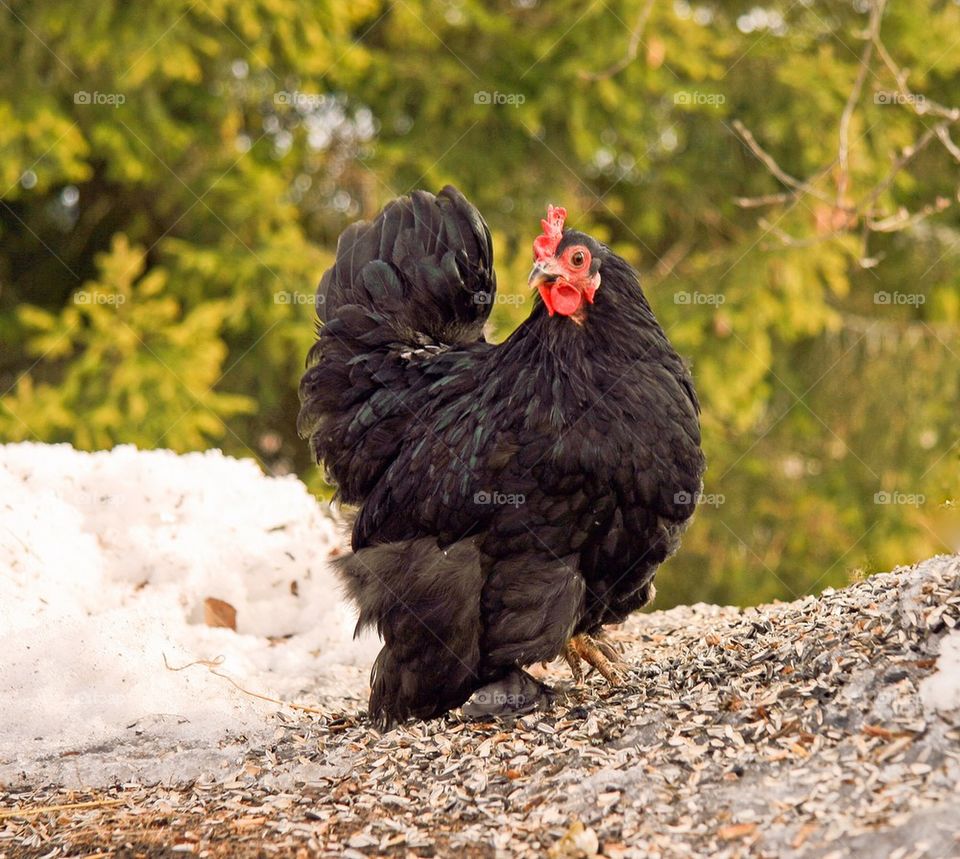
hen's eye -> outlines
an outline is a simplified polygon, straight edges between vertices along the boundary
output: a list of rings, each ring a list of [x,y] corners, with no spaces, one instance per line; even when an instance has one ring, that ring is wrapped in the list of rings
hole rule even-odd
[[[583,265],[585,257],[583,251],[575,251],[571,256],[571,261],[574,266],[578,267]]]

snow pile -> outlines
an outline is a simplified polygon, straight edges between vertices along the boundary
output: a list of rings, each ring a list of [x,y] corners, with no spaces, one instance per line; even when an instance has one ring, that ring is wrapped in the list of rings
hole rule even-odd
[[[924,705],[929,708],[943,712],[956,711],[960,710],[960,631],[954,631],[943,639],[935,673],[923,681],[920,690]]]
[[[89,753],[131,744],[151,759],[188,748],[215,749],[226,737],[273,732],[275,706],[252,699],[201,666],[175,672],[164,667],[223,657],[219,669],[248,689],[286,700],[314,701],[317,687],[346,683],[362,694],[363,680],[378,645],[375,640],[352,641],[355,613],[343,601],[328,559],[342,541],[333,522],[296,478],[266,478],[253,462],[231,459],[216,451],[179,456],[169,451],[141,452],[130,446],[89,454],[64,445],[17,444],[0,447],[0,781],[69,753],[74,769]],[[236,631],[205,625],[204,603],[212,597],[236,608]]]

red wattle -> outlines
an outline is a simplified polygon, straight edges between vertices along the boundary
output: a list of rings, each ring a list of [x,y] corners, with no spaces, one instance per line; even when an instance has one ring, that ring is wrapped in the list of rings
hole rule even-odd
[[[566,316],[572,315],[580,308],[582,301],[582,295],[578,289],[563,281],[555,281],[549,284],[543,283],[539,284],[538,289],[550,316],[556,313]]]
[[[562,315],[569,316],[576,312],[579,308],[582,302],[582,296],[579,290],[572,286],[565,283],[557,282],[552,285],[551,294],[553,306],[556,312]]]

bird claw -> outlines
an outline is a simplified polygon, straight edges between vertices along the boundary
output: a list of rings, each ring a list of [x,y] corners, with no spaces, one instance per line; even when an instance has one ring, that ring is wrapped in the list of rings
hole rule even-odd
[[[571,669],[576,687],[583,685],[584,675],[581,662],[585,662],[596,669],[611,685],[620,685],[627,677],[627,667],[613,644],[601,634],[596,636],[581,634],[570,639],[563,651],[563,656]]]
[[[574,682],[576,687],[582,687],[584,680],[584,676],[581,664],[581,659],[574,647],[571,639],[565,647],[562,654],[564,659],[570,667]]]

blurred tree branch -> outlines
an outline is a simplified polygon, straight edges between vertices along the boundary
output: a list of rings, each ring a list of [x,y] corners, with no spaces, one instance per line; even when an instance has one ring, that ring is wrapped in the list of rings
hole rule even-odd
[[[807,178],[792,176],[756,139],[743,122],[734,119],[733,129],[747,147],[766,168],[770,174],[790,190],[766,195],[736,198],[735,203],[742,208],[759,208],[790,203],[809,196],[831,207],[826,213],[818,212],[815,235],[805,237],[794,236],[762,217],[757,222],[765,231],[775,235],[784,246],[805,247],[848,233],[859,225],[862,245],[861,265],[867,269],[878,262],[867,253],[869,234],[897,232],[908,229],[950,207],[954,201],[942,195],[912,211],[902,205],[894,211],[877,210],[883,195],[890,190],[899,174],[934,140],[938,140],[955,161],[960,162],[960,149],[950,135],[950,127],[960,120],[960,107],[948,107],[913,91],[908,84],[909,73],[896,62],[881,37],[881,26],[887,0],[872,0],[868,28],[861,38],[866,42],[859,58],[860,66],[840,117],[837,155],[835,159]],[[856,201],[851,197],[852,185],[850,165],[850,126],[861,97],[875,54],[896,82],[896,103],[908,106],[918,117],[935,116],[941,120],[894,156],[888,174]],[[827,175],[834,176],[835,194],[828,194],[817,184]]]
[[[626,53],[621,59],[603,71],[595,72],[580,71],[580,75],[582,79],[594,82],[611,78],[620,73],[636,60],[643,35],[654,5],[655,0],[647,0],[639,13],[635,24],[631,31]]]

